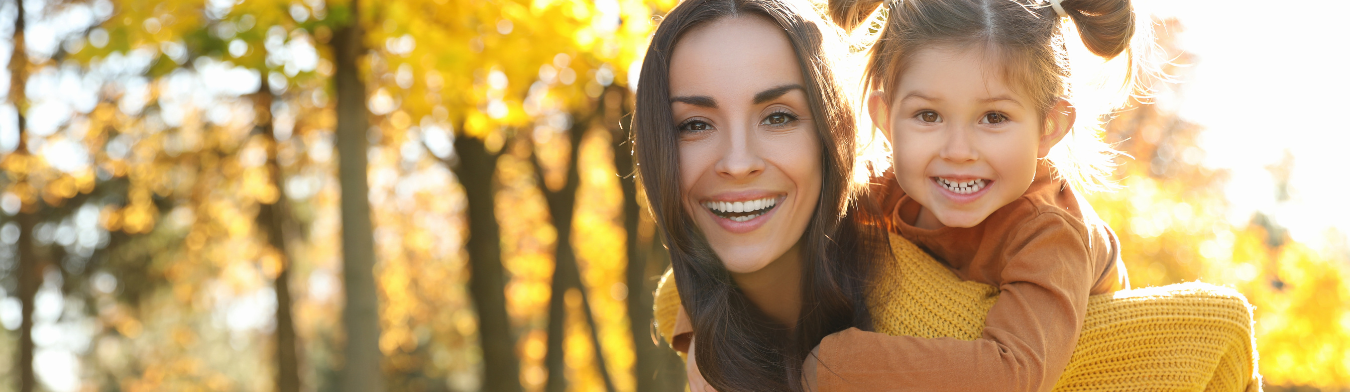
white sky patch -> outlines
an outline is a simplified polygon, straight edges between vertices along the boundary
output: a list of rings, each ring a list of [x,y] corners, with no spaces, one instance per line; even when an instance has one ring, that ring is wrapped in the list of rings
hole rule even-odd
[[[4,104],[0,106],[0,153],[8,153],[13,151],[18,147],[19,135],[17,124],[18,121],[17,112],[12,105]]]
[[[62,349],[38,349],[35,354],[34,361],[34,370],[37,377],[47,388],[55,392],[76,391],[80,385],[80,360],[73,351]]]
[[[1350,192],[1350,183],[1336,179],[1350,164],[1350,122],[1340,120],[1350,105],[1350,73],[1345,72],[1350,54],[1331,43],[1350,41],[1350,30],[1344,28],[1343,16],[1350,13],[1350,2],[1329,0],[1301,2],[1293,9],[1264,1],[1236,0],[1223,3],[1223,12],[1215,12],[1214,2],[1204,0],[1176,0],[1157,3],[1156,10],[1160,15],[1177,17],[1186,29],[1181,35],[1183,48],[1199,57],[1191,76],[1181,88],[1180,116],[1206,127],[1201,146],[1207,153],[1204,163],[1210,167],[1230,170],[1232,176],[1225,193],[1232,204],[1231,218],[1245,224],[1256,211],[1273,215],[1278,223],[1288,228],[1295,240],[1320,247],[1326,230],[1333,227],[1350,232],[1350,203],[1345,203],[1344,195]],[[1275,195],[1276,190],[1268,167],[1279,163],[1287,150],[1294,156],[1294,169],[1290,179],[1291,200],[1278,204]]]
[[[45,160],[53,167],[63,172],[72,173],[84,169],[89,165],[88,156],[88,152],[83,144],[62,138],[48,143],[45,143],[41,152]]]
[[[233,296],[225,296],[218,298],[219,302],[215,309],[216,316],[223,320],[225,325],[232,331],[239,331],[262,330],[270,329],[273,324],[276,310],[275,293],[271,287],[264,287],[248,294]]]
[[[262,80],[261,76],[257,71],[243,67],[236,66],[228,62],[219,62],[204,58],[200,58],[195,65],[201,78],[208,90],[217,94],[238,96],[256,92]]]

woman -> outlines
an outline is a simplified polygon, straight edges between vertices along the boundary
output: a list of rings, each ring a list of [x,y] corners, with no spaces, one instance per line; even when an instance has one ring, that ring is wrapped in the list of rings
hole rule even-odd
[[[852,114],[828,64],[823,23],[784,0],[686,0],[672,10],[657,29],[641,71],[634,122],[636,157],[641,181],[671,253],[673,268],[697,342],[691,349],[689,369],[698,370],[711,385],[722,390],[798,390],[802,361],[823,336],[849,327],[870,328],[863,293],[863,278],[868,274],[868,253],[853,250],[870,247],[881,231],[861,225],[860,211],[850,203],[853,193],[855,130]]]
[[[826,61],[826,29],[811,10],[799,10],[778,0],[686,0],[668,14],[654,35],[640,77],[634,121],[635,158],[650,205],[670,251],[678,296],[665,279],[657,299],[658,328],[677,350],[686,350],[692,390],[702,390],[701,380],[721,391],[804,390],[801,380],[818,369],[804,365],[812,348],[826,335],[851,327],[894,335],[972,339],[979,336],[984,314],[998,297],[994,287],[959,280],[930,257],[900,237],[890,237],[889,250],[872,210],[850,202],[858,189],[853,185],[855,134],[852,117]],[[1090,389],[1140,388],[1144,382],[1177,380],[1175,365],[1194,362],[1191,353],[1217,353],[1214,359],[1202,354],[1190,375],[1225,374],[1212,380],[1233,380],[1236,387],[1252,386],[1250,313],[1238,294],[1193,288],[1092,299],[1078,349],[1058,386]],[[1119,328],[1149,328],[1169,325],[1169,338],[1223,337],[1204,341],[1199,350],[1175,350],[1173,341],[1157,349],[1157,335],[1120,335]],[[1142,360],[1165,364],[1162,376],[1133,377]],[[1190,317],[1159,305],[1157,297],[1183,304]],[[690,326],[679,326],[674,313],[682,304]],[[1231,321],[1220,332],[1213,331],[1215,319]],[[1214,384],[1210,377],[1198,377],[1192,384]],[[1187,383],[1153,386],[1176,389]],[[687,330],[697,339],[680,339]],[[874,264],[877,248],[883,257]]]

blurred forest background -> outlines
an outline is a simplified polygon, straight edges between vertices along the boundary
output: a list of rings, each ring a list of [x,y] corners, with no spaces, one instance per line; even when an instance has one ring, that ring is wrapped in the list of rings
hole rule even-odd
[[[650,328],[652,289],[668,262],[629,174],[633,164],[625,138],[638,65],[656,21],[676,0],[393,0],[354,2],[315,0],[4,0],[0,10],[0,59],[9,65],[0,125],[0,391],[683,391],[683,364],[666,348],[655,345]],[[1181,99],[1190,55],[1175,43],[1183,21],[1168,19],[1157,41],[1175,61],[1157,99],[1136,103],[1109,123],[1108,138],[1130,155],[1117,171],[1123,190],[1094,196],[1093,204],[1119,235],[1135,287],[1199,279],[1238,288],[1254,303],[1260,368],[1270,389],[1350,389],[1350,251],[1343,232],[1328,232],[1332,245],[1315,248],[1296,241],[1262,212],[1233,224],[1222,189],[1227,173],[1204,166],[1198,137],[1216,130],[1183,120],[1168,102]],[[1269,169],[1278,201],[1288,201],[1292,157]]]

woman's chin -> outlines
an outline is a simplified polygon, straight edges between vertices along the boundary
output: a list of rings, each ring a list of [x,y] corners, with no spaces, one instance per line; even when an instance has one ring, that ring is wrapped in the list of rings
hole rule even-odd
[[[763,269],[776,260],[778,255],[772,255],[772,257],[765,252],[762,247],[745,247],[750,249],[730,249],[726,251],[718,251],[715,245],[714,250],[722,261],[724,266],[730,274],[737,275],[752,274]]]

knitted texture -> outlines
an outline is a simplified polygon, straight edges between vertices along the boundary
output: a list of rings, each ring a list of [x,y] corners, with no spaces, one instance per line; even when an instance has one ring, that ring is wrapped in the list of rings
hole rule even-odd
[[[1069,364],[1054,387],[1054,391],[1260,391],[1250,305],[1241,294],[1232,289],[1196,282],[1152,288],[1134,289],[1090,297],[1085,322]],[[998,288],[961,279],[909,241],[892,234],[891,249],[895,262],[879,266],[868,299],[875,331],[895,336],[944,337],[971,340],[981,337],[985,319],[998,296]],[[680,304],[672,275],[668,270],[657,288],[655,308],[656,328],[666,341],[670,341]]]
[[[669,345],[674,334],[675,321],[682,305],[673,276],[673,270],[668,269],[661,278],[654,296],[654,324],[657,331],[661,336],[663,341]],[[678,355],[683,359],[685,354],[677,351]]]

